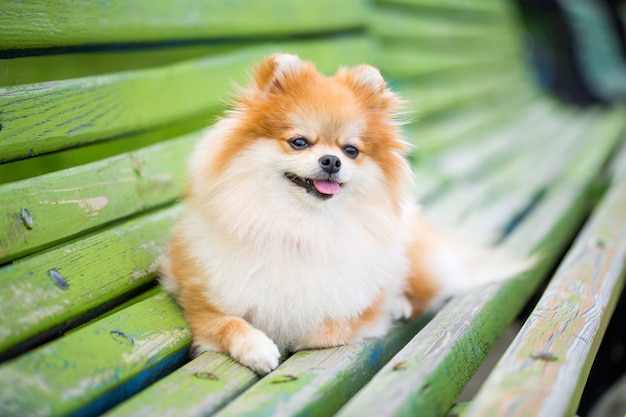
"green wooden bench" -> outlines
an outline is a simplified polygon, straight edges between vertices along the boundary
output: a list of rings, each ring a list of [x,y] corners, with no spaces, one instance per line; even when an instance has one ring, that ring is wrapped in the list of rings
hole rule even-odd
[[[518,29],[506,2],[497,0],[470,1],[392,0],[370,4],[359,0],[333,1],[202,2],[186,0],[171,3],[112,0],[108,2],[2,3],[0,9],[0,416],[95,415],[122,416],[243,415],[417,415],[421,416],[574,415],[589,371],[624,284],[626,245],[626,120],[624,107],[576,109],[557,103],[535,89],[524,69]],[[339,65],[377,64],[395,89],[410,101],[411,117],[419,119],[406,127],[406,136],[418,146],[411,156],[426,214],[438,225],[466,223],[464,233],[502,245],[521,255],[542,254],[534,270],[510,282],[477,289],[450,300],[436,315],[394,327],[384,338],[332,349],[298,352],[285,359],[277,370],[262,379],[226,356],[209,351],[190,361],[188,350],[192,336],[176,303],[156,285],[156,259],[167,243],[170,227],[180,212],[186,160],[202,129],[211,123],[235,82],[242,82],[253,63],[273,51],[289,51],[316,62],[322,71],[333,72]],[[466,400],[460,395],[495,343],[528,303],[531,310],[517,335],[478,392]]]

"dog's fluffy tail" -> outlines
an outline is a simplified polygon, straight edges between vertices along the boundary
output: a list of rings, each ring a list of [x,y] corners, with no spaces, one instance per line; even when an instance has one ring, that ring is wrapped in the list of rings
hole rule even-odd
[[[537,258],[518,256],[504,246],[489,246],[487,237],[482,238],[472,233],[467,234],[463,227],[456,228],[454,233],[441,233],[434,231],[424,219],[417,215],[413,232],[414,240],[413,254],[418,254],[420,261],[412,264],[418,269],[418,273],[412,274],[417,278],[426,276],[432,280],[437,290],[432,301],[427,308],[430,310],[439,308],[442,302],[452,296],[463,293],[473,288],[490,283],[504,281],[517,276],[530,269],[536,264]]]
[[[443,245],[429,255],[428,266],[431,272],[436,278],[439,289],[437,296],[429,309],[436,309],[440,307],[442,302],[451,297],[465,292],[473,288],[495,282],[505,281],[515,277],[532,268],[536,264],[536,259],[532,257],[528,258],[517,257],[503,247],[473,246],[462,243],[452,242],[448,245]]]

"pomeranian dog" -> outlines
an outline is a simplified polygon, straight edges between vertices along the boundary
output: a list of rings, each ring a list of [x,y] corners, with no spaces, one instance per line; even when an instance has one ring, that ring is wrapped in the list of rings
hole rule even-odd
[[[524,268],[515,264],[487,272],[468,266],[468,257],[434,232],[421,219],[413,193],[412,170],[403,155],[409,146],[401,137],[398,116],[403,101],[388,88],[378,69],[368,65],[340,69],[331,78],[318,73],[314,65],[289,54],[274,54],[256,66],[249,87],[241,89],[231,108],[206,134],[191,155],[185,209],[176,226],[163,264],[162,285],[178,299],[194,336],[192,349],[196,354],[208,350],[224,352],[263,376],[277,367],[282,352],[339,346],[386,333],[393,320],[408,319],[431,307],[439,299],[485,281],[506,278]]]

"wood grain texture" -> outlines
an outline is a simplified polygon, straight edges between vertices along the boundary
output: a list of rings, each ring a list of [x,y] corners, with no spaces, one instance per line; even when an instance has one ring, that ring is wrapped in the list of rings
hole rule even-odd
[[[475,103],[478,99],[488,103],[491,97],[495,97],[504,90],[509,90],[513,86],[525,86],[527,82],[522,72],[516,69],[506,73],[487,78],[478,73],[467,74],[463,70],[455,71],[448,71],[443,80],[441,76],[424,77],[403,86],[403,97],[411,103],[411,110],[415,113],[427,117],[434,117],[447,112],[453,112],[458,109],[462,109],[464,105]]]
[[[164,68],[106,75],[70,80],[4,88],[0,90],[0,117],[2,121],[0,156],[0,162],[23,158],[113,137],[173,122],[182,117],[201,112],[207,112],[218,106],[219,97],[223,97],[228,80],[228,65],[220,66],[213,59],[200,62],[177,64]],[[213,83],[209,74],[214,74]],[[243,63],[240,69],[243,74]]]
[[[136,213],[175,200],[183,191],[186,161],[200,132],[159,144],[134,152],[43,176],[0,186],[0,261],[7,261],[79,235],[95,228]],[[30,225],[26,224],[24,217],[30,218]]]
[[[462,14],[469,12],[474,12],[495,13],[500,14],[503,7],[503,2],[491,0],[480,0],[469,3],[462,0],[447,0],[443,1],[437,0],[383,0],[379,2],[383,4],[409,6],[416,6],[424,8],[430,8],[451,14],[458,13]]]
[[[448,191],[445,196],[433,204],[430,217],[438,224],[464,224],[463,234],[476,239],[481,237],[497,239],[514,225],[510,223],[520,214],[529,209],[542,194],[554,184],[572,176],[574,169],[583,172],[581,180],[586,181],[585,176],[598,171],[620,139],[620,134],[625,124],[621,110],[599,114],[574,112],[560,112],[554,113],[541,124],[538,119],[535,126],[530,126],[519,134],[493,136],[492,146],[485,147],[481,158],[474,152],[476,163],[469,162],[474,171],[459,170],[459,166],[468,165],[458,160],[453,158],[455,151],[445,155],[453,160],[448,162],[458,171],[453,176],[457,178],[466,178],[470,181],[462,181]],[[459,212],[453,201],[464,201],[464,209]],[[472,154],[470,144],[464,147],[466,156]],[[531,166],[533,175],[528,174]]]
[[[503,11],[496,19],[495,15],[489,19],[472,19],[471,16],[464,19],[455,19],[455,16],[446,11],[437,13],[427,9],[426,14],[424,7],[407,8],[394,8],[382,3],[370,20],[371,29],[382,39],[397,41],[403,39],[425,42],[414,46],[418,48],[429,45],[432,40],[451,42],[468,42],[472,44],[474,40],[480,40],[489,45],[495,45],[514,41],[514,33],[511,29],[511,15]],[[471,9],[472,5],[463,5],[463,10]],[[449,52],[453,49],[459,50],[459,48],[451,48],[442,52]]]
[[[0,335],[0,352],[50,329],[58,331],[83,314],[153,280],[158,266],[156,260],[168,243],[168,231],[181,211],[180,205],[162,212],[152,213],[39,254],[18,261],[0,269]]]
[[[443,74],[448,72],[481,73],[484,77],[498,76],[509,71],[517,69],[513,59],[508,60],[502,58],[508,56],[513,57],[512,51],[500,49],[495,55],[493,48],[486,53],[482,44],[480,54],[470,50],[463,53],[456,53],[444,54],[438,51],[422,51],[411,45],[394,43],[385,47],[381,55],[380,69],[385,73],[400,78],[416,78]]]
[[[508,94],[494,95],[490,100],[493,110],[485,113],[483,105],[471,104],[457,112],[451,112],[440,117],[422,119],[417,123],[410,125],[408,135],[417,146],[415,152],[421,159],[430,154],[437,153],[449,148],[454,144],[469,138],[477,138],[503,128],[509,123],[514,123],[518,116],[523,115],[529,111],[535,106],[542,106],[542,102],[537,103],[537,97],[528,90],[521,90],[512,97]]]
[[[249,369],[241,365],[226,355],[209,351],[204,353],[195,359],[123,403],[104,415],[108,417],[116,417],[129,416],[135,417],[146,416],[175,417],[184,416],[188,417],[209,415],[221,408],[259,380],[259,376]]]
[[[35,1],[5,2],[0,17],[0,50],[122,43],[154,42],[245,37],[265,35],[270,36],[323,32],[362,27],[365,23],[366,9],[362,0],[351,0],[338,3],[332,0],[306,1],[267,0],[262,2],[212,0],[206,1],[187,0],[161,3],[148,0],[138,0],[131,3],[121,0],[112,0],[105,2],[76,2],[63,0],[50,4]]]
[[[151,416],[155,413],[166,416],[195,416],[208,415],[217,412],[219,416],[240,415],[329,415],[335,411],[369,379],[427,320],[423,319],[406,325],[398,326],[382,339],[337,348],[298,352],[281,364],[277,370],[262,380],[248,369],[235,362],[226,355],[208,352],[111,411],[106,417],[137,416]]]
[[[411,323],[395,327],[385,337],[330,349],[303,351],[296,353],[279,366],[277,370],[246,391],[238,398],[219,411],[216,415],[221,417],[236,416],[332,415],[374,375],[425,323],[421,319]]]
[[[176,122],[181,119],[215,112],[232,91],[232,82],[243,83],[246,79],[246,74],[254,62],[273,52],[280,50],[297,53],[318,63],[321,69],[335,71],[339,65],[352,65],[370,61],[372,54],[372,41],[366,37],[343,37],[339,39],[304,43],[267,44],[212,57],[200,58],[155,68],[67,80],[0,88],[0,163],[123,135]]]
[[[173,300],[164,293],[158,291],[152,296],[124,310],[94,322],[29,353],[0,365],[0,414],[8,416],[21,415],[56,416],[82,412],[87,415],[95,415],[134,393],[150,381],[150,370],[159,370],[170,359],[182,353],[191,341],[191,336],[180,310]]]
[[[469,408],[467,416],[499,415],[516,416],[569,416],[575,413],[592,363],[615,306],[624,286],[626,267],[626,170],[623,166],[620,175],[616,178],[602,201],[595,210],[592,217],[577,239],[535,308],[511,345]]]

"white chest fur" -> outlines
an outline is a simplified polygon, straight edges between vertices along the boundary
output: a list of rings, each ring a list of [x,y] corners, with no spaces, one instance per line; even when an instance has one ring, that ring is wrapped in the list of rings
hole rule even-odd
[[[285,234],[279,217],[271,227],[277,232],[266,241],[233,239],[225,234],[216,225],[201,219],[202,213],[189,213],[187,225],[189,233],[194,235],[194,257],[202,262],[210,277],[206,290],[210,300],[224,313],[243,317],[256,327],[264,331],[282,350],[296,346],[305,335],[313,331],[327,318],[342,320],[356,317],[375,301],[383,290],[388,296],[396,296],[401,290],[407,266],[404,250],[405,238],[400,227],[388,232],[372,229],[371,219],[328,219],[323,223],[313,221],[287,225],[291,233]],[[387,220],[378,227],[388,227],[396,222]]]

